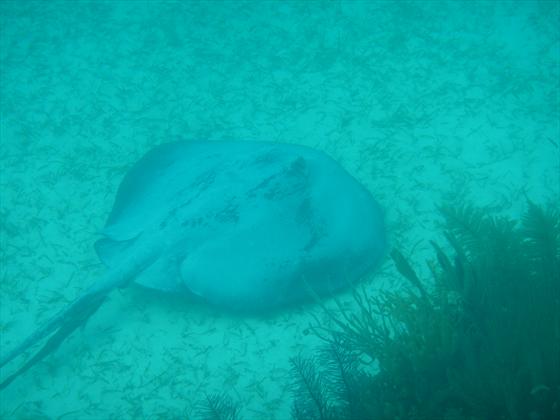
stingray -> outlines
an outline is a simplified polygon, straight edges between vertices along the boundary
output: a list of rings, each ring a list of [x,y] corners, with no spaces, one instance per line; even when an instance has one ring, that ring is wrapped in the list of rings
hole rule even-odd
[[[108,268],[105,276],[3,357],[0,366],[5,365],[42,340],[46,340],[44,346],[22,366],[0,384],[1,389],[53,351],[77,328],[84,324],[115,288],[125,288],[133,283],[159,291],[184,295],[187,299],[197,299],[227,310],[261,312],[303,301],[313,296],[328,296],[358,281],[380,261],[386,249],[386,236],[381,209],[370,193],[336,162],[323,153],[304,146],[263,142],[219,142],[180,141],[161,145],[150,151],[126,174],[120,186],[111,212],[95,248],[100,259]]]

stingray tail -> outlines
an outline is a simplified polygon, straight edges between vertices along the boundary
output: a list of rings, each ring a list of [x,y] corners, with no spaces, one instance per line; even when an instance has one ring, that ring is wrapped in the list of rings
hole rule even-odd
[[[43,347],[20,368],[0,383],[0,390],[5,388],[15,379],[57,349],[64,340],[77,328],[85,324],[89,317],[95,313],[107,297],[108,290],[104,290],[86,294],[77,299],[68,307],[49,321],[30,336],[23,342],[6,355],[0,362],[0,367],[5,365],[44,338],[51,335]]]
[[[45,338],[51,336],[42,348],[21,367],[0,383],[0,390],[6,387],[15,379],[57,349],[60,345],[74,330],[83,325],[98,309],[112,290],[118,287],[123,288],[128,286],[136,274],[140,272],[153,263],[158,256],[159,246],[149,248],[143,247],[142,253],[132,252],[128,260],[124,260],[120,267],[114,268],[104,280],[95,284],[84,294],[68,306],[60,313],[48,321],[18,346],[0,360],[0,368],[19,356],[29,348]]]

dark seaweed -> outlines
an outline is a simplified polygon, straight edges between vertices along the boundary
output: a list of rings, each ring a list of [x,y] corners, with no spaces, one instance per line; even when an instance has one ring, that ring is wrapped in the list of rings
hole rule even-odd
[[[491,215],[483,209],[467,206],[441,208],[447,244],[432,243],[435,258],[427,262],[432,278],[422,278],[398,249],[391,253],[396,268],[406,282],[401,290],[385,290],[370,296],[364,289],[355,292],[357,312],[351,314],[338,305],[336,310],[324,308],[335,326],[328,328],[317,326],[313,329],[329,346],[311,358],[294,364],[294,377],[300,378],[294,405],[294,418],[327,419],[525,419],[545,420],[560,418],[560,216],[557,207],[542,208],[529,201],[525,215],[518,221]],[[378,374],[365,374],[363,357],[378,362]]]
[[[306,358],[299,356],[292,360],[292,368],[294,403],[292,409],[293,418],[300,420],[306,419],[317,420],[347,420],[362,419],[367,413],[367,401],[363,385],[367,383],[367,375],[359,370],[357,356],[335,340],[326,344],[314,357]]]
[[[199,405],[198,416],[201,420],[239,420],[239,410],[237,404],[235,404],[231,398],[225,394],[213,394],[205,396],[205,400]]]

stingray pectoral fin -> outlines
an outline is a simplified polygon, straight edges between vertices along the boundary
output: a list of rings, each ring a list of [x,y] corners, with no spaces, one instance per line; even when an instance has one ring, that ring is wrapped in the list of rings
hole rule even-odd
[[[50,322],[36,332],[10,353],[2,362],[2,366],[9,362],[43,338],[56,330],[41,349],[21,367],[0,383],[0,390],[5,388],[18,377],[51,353],[55,351],[72,332],[87,321],[91,315],[96,312],[106,298],[106,293],[98,293],[83,296],[75,302],[60,315],[56,317]]]
[[[115,199],[115,203],[107,221],[107,226],[124,223],[135,229],[143,225],[143,219],[134,219],[129,223],[131,217],[152,208],[153,204],[149,199],[153,191],[161,187],[160,181],[178,158],[187,159],[193,146],[190,142],[174,142],[161,145],[151,150],[130,169],[122,181]],[[192,159],[197,159],[195,154]]]
[[[101,260],[106,266],[111,267],[117,265],[122,256],[133,246],[138,235],[131,239],[123,240],[115,240],[109,237],[102,238],[96,241],[94,245],[95,250]]]

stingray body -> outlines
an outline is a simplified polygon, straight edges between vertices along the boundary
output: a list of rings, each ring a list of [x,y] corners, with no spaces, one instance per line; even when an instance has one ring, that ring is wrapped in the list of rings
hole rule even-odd
[[[111,213],[96,247],[99,257],[108,267],[106,276],[2,359],[2,366],[45,337],[51,336],[39,352],[0,385],[4,386],[58,347],[62,341],[95,312],[112,289],[134,283],[161,291],[192,296],[228,310],[263,311],[309,298],[310,290],[319,295],[331,294],[358,280],[378,263],[386,248],[385,233],[381,211],[371,194],[332,159],[322,153],[303,146],[258,142],[176,142],[156,147],[145,155],[128,173],[121,184]]]

